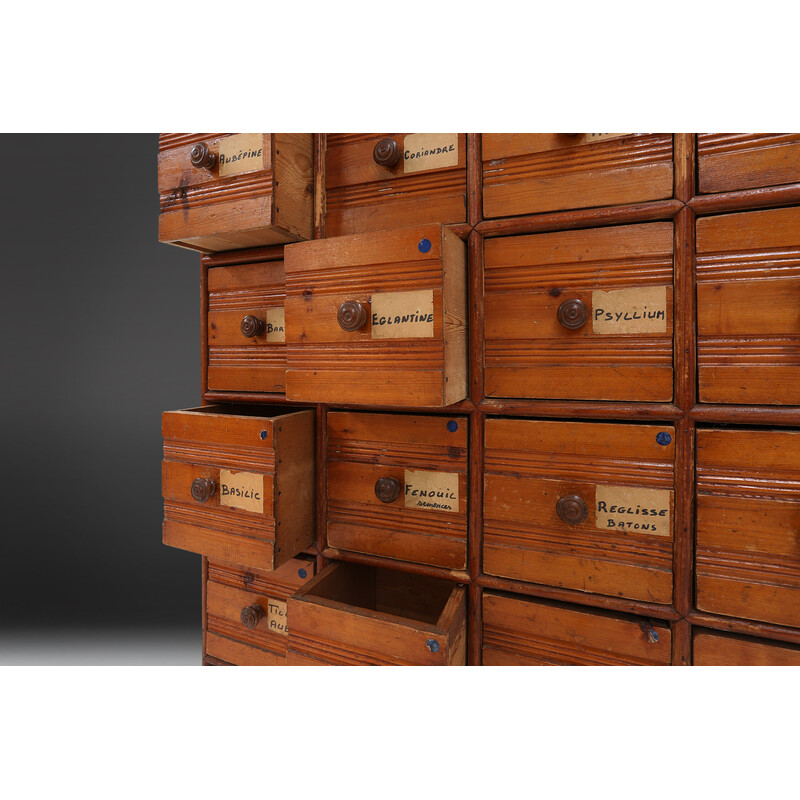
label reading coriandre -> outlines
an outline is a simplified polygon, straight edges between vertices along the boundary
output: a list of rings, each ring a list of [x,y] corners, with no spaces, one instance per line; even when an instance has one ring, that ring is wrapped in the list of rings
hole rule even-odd
[[[233,472],[226,469],[220,469],[220,505],[232,507],[257,513],[263,513],[264,507],[264,475],[242,472]]]
[[[405,137],[404,144],[403,170],[405,174],[457,166],[458,162],[458,133],[440,133],[438,134],[410,134]]]
[[[621,486],[605,486],[597,485],[596,489],[595,506],[595,524],[597,528],[605,530],[623,530],[667,537],[671,535],[670,512],[670,491]]]
[[[405,507],[453,512],[459,512],[459,473],[454,473],[414,470],[405,470],[404,476],[405,488]]]

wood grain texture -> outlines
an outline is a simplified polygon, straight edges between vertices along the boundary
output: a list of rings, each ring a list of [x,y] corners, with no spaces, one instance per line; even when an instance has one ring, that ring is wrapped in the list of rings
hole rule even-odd
[[[800,666],[800,648],[759,639],[733,636],[700,630],[695,630],[693,637],[693,664],[700,666]]]
[[[484,570],[491,575],[656,603],[669,603],[672,599],[672,529],[667,537],[634,530],[608,530],[595,527],[595,486],[656,488],[670,492],[670,522],[674,514],[674,427],[668,426],[487,419],[485,425],[484,517]],[[556,512],[556,503],[561,497],[575,494],[583,497],[589,513],[584,521],[575,525],[561,521]],[[657,443],[656,434],[668,431],[673,442],[664,446]]]
[[[640,665],[665,666],[670,664],[671,648],[671,634],[669,626],[662,622],[585,609],[542,601],[483,592],[483,664],[491,666],[556,665]]]

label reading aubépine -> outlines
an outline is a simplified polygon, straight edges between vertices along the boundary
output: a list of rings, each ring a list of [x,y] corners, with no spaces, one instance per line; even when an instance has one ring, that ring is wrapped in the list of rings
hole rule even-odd
[[[219,176],[223,177],[245,173],[264,169],[263,133],[239,133],[221,140],[219,144]]]
[[[268,630],[274,632],[284,635],[288,635],[287,612],[287,603],[284,601],[268,598],[267,623]]]
[[[641,287],[608,291],[592,291],[592,329],[595,334],[603,334],[664,333],[667,329],[667,286],[646,286]]]
[[[404,144],[403,170],[405,174],[449,167],[458,166],[458,134],[454,133],[438,134],[410,134],[405,137]]]
[[[285,342],[285,318],[284,307],[270,308],[266,310],[266,317],[265,322],[266,328],[265,337],[267,342]]]
[[[414,470],[405,470],[404,474],[405,490],[405,507],[454,512],[459,512],[459,473],[454,473]]]
[[[433,290],[419,290],[421,291],[374,293],[371,299],[371,338],[376,339],[411,338],[432,338],[434,333]]]
[[[605,530],[623,530],[667,537],[671,535],[670,516],[670,490],[647,489],[623,486],[605,486],[597,485],[595,501],[595,527]]]
[[[264,506],[264,476],[260,474],[255,474],[243,472],[233,472],[226,469],[220,469],[220,505],[238,508],[244,510],[263,514]]]

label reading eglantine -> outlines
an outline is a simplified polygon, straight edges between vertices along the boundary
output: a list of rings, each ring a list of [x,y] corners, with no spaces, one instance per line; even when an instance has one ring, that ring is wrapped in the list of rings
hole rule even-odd
[[[670,518],[670,492],[666,490],[647,489],[621,486],[605,486],[597,485],[596,489],[595,506],[595,527],[605,530],[622,530],[645,534],[670,537],[671,533]]]
[[[433,338],[434,331],[433,290],[419,290],[421,291],[374,293],[371,299],[371,339],[418,338]]]
[[[454,473],[414,470],[405,470],[404,476],[405,488],[405,507],[452,512],[459,512],[459,473]]]
[[[226,469],[220,469],[220,505],[227,506],[258,513],[263,513],[264,507],[264,476],[260,474],[255,474],[243,472],[232,472]]]
[[[592,291],[592,317],[593,333],[601,334],[665,333],[667,329],[667,286],[647,286],[635,288],[607,291]]]
[[[458,166],[458,134],[454,133],[437,134],[410,134],[405,137],[404,144],[403,170],[405,174],[430,170]]]
[[[268,598],[267,625],[268,630],[274,632],[284,635],[288,635],[287,612],[287,602]]]
[[[264,169],[264,135],[260,133],[241,133],[222,139],[219,144],[219,176],[223,177],[245,173]]]
[[[285,342],[285,315],[283,306],[276,308],[270,308],[266,310],[266,317],[265,322],[266,328],[265,337],[267,342]]]

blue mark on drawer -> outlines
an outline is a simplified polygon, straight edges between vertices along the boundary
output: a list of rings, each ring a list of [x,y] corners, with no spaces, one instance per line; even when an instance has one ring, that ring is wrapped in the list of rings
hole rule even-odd
[[[657,443],[663,446],[670,444],[671,440],[671,435],[666,432],[659,432],[656,436]]]
[[[303,578],[303,579],[307,577],[307,573],[306,569],[302,568],[298,571],[299,578]]]
[[[421,253],[428,253],[431,249],[432,245],[429,239],[424,238],[419,241],[418,248]]]
[[[266,430],[262,430],[260,433],[260,437],[263,441],[264,440],[267,438],[268,434]]]
[[[434,639],[427,639],[426,645],[431,652],[436,653],[440,650],[440,644]]]
[[[458,424],[455,420],[452,420],[448,421],[446,426],[448,431],[452,433],[452,432],[456,432],[458,429]]]

